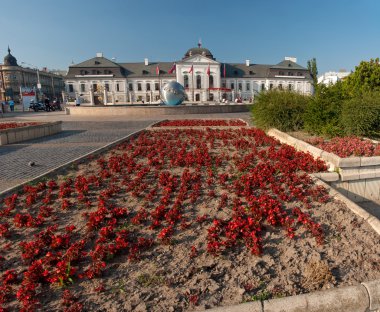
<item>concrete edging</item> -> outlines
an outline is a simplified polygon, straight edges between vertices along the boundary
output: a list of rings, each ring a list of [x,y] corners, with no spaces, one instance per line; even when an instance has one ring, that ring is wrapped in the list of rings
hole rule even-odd
[[[0,131],[0,146],[17,143],[23,142],[24,141],[38,138],[51,135],[58,133],[62,131],[62,121],[57,121],[53,122],[41,122],[41,124],[33,125],[22,127],[6,129]]]
[[[376,280],[368,283],[362,283],[357,285],[331,289],[282,298],[245,303],[238,305],[214,308],[206,311],[215,312],[343,312],[361,312],[378,311],[380,308],[380,280]]]
[[[138,106],[119,106],[115,105],[99,106],[78,106],[66,107],[66,115],[80,115],[93,116],[100,115],[104,116],[123,115],[127,115],[133,117],[143,116],[145,117],[149,116],[166,115],[195,114],[226,113],[248,112],[252,104],[217,105],[206,105],[199,104],[191,106],[181,105],[176,107],[164,106],[154,106],[150,107]]]

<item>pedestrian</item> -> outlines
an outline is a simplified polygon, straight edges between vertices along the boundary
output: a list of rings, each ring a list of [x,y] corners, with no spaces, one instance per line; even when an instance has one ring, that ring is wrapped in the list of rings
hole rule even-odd
[[[10,109],[10,111],[13,112],[14,110],[14,104],[15,104],[13,100],[13,99],[9,100],[8,102]]]
[[[50,111],[51,106],[50,108],[50,102],[48,98],[45,98],[44,103],[45,105],[45,109],[47,112]]]

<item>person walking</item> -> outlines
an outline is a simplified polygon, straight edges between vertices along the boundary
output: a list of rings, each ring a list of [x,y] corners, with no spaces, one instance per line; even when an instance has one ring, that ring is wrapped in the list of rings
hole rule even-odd
[[[13,100],[13,99],[9,100],[8,102],[10,109],[10,111],[13,112],[14,110],[14,104],[15,104]]]

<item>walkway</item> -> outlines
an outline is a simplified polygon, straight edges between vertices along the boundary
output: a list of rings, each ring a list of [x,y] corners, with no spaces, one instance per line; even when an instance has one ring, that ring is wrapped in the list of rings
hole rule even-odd
[[[4,146],[0,146],[0,192],[11,187],[40,175],[50,170],[85,154],[99,148],[140,129],[144,128],[149,125],[152,121],[132,121],[124,122],[120,121],[116,122],[106,121],[97,122],[93,121],[65,121],[63,124],[63,130],[61,133],[47,137],[26,141],[19,144],[13,144]],[[29,166],[29,162],[35,162],[35,166]]]

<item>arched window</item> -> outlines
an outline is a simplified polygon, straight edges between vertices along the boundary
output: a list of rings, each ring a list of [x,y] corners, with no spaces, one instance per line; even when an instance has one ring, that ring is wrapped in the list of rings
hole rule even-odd
[[[196,87],[197,89],[201,89],[201,77],[202,76],[198,75],[196,77]]]
[[[210,75],[209,78],[209,88],[214,88],[214,80],[212,75]]]
[[[184,86],[185,88],[189,88],[189,80],[188,75],[184,75]]]

